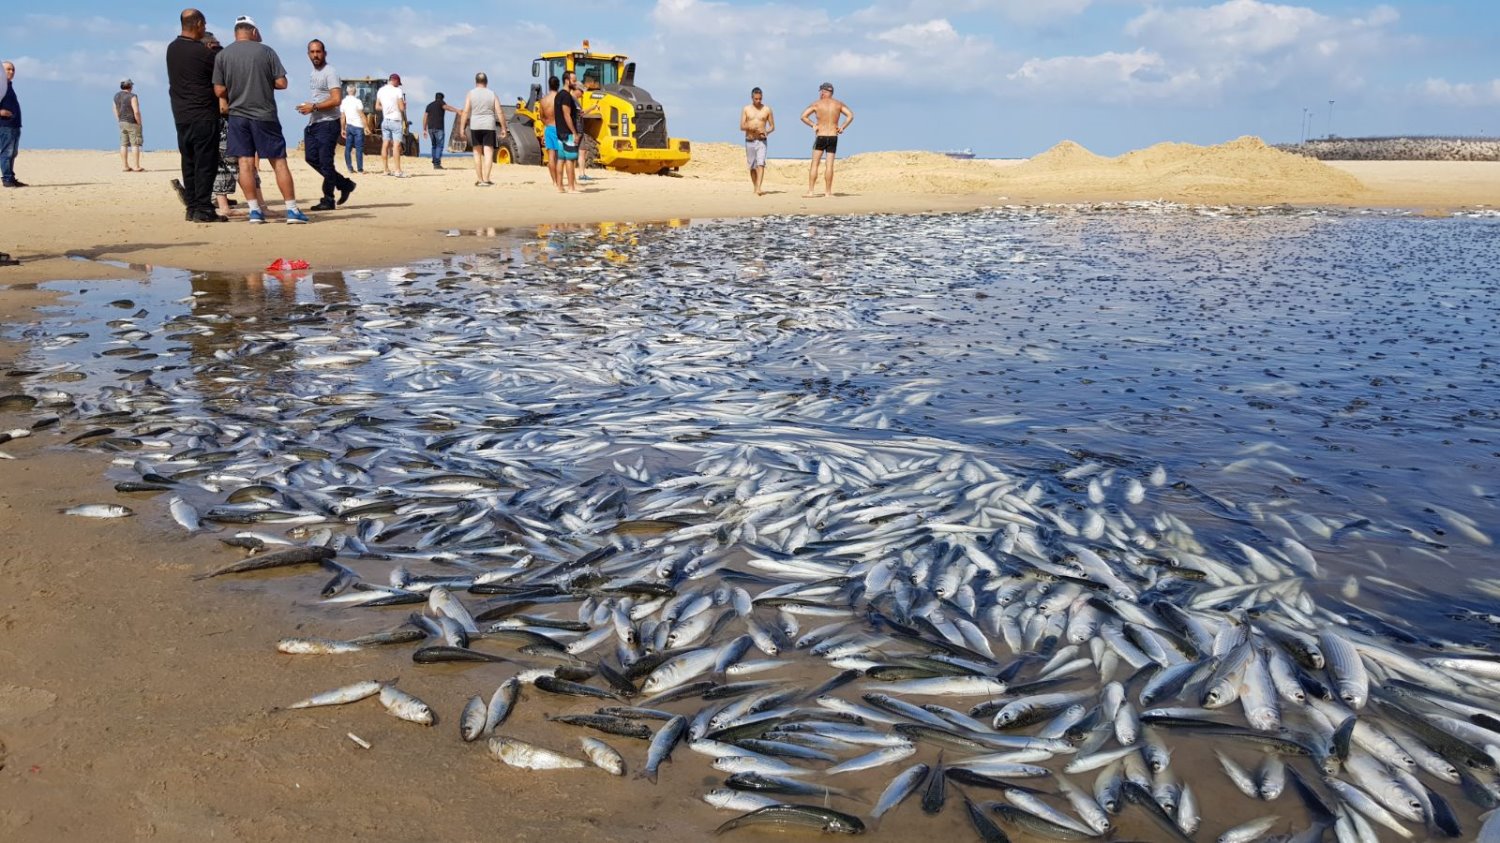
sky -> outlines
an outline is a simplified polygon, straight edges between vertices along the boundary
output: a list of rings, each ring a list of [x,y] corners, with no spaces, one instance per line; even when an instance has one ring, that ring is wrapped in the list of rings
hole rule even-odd
[[[1066,138],[1111,155],[1165,140],[1210,144],[1254,134],[1274,143],[1328,135],[1500,135],[1500,4],[1490,0],[1409,0],[1283,3],[1247,0],[661,0],[650,2],[455,0],[415,6],[377,0],[319,2],[210,2],[201,6],[213,31],[228,43],[236,15],[252,15],[289,72],[290,90],[278,95],[283,127],[294,144],[306,120],[293,110],[306,96],[309,38],[327,43],[330,62],[344,77],[402,75],[410,103],[422,106],[439,90],[459,106],[477,71],[485,71],[504,101],[527,92],[531,60],[544,51],[576,48],[587,37],[597,51],[627,53],[638,63],[637,82],[666,106],[671,135],[701,142],[736,142],[739,111],[753,85],[762,87],[781,128],[770,140],[773,157],[802,156],[812,143],[798,117],[826,80],[856,114],[856,124],[841,140],[840,153],[896,149],[969,150],[986,157],[1024,157]],[[67,0],[7,14],[0,28],[0,57],[14,60],[24,117],[22,148],[117,148],[118,132],[109,105],[122,77],[133,78],[142,103],[147,149],[175,148],[165,75],[164,46],[177,35],[179,6]]]

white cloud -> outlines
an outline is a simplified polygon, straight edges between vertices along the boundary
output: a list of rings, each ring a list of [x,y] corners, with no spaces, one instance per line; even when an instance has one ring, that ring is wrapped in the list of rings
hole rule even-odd
[[[998,17],[1010,23],[1028,27],[1046,27],[1080,15],[1093,5],[1094,0],[877,0],[869,6],[850,15],[850,21],[875,25],[888,25],[892,22],[907,21],[941,14],[951,18],[965,15]]]
[[[1402,43],[1391,31],[1400,14],[1388,6],[1376,6],[1363,17],[1339,18],[1306,7],[1251,0],[1227,0],[1216,5],[1151,7],[1130,21],[1122,33],[1137,45],[1133,53],[1116,49],[1095,55],[1039,57],[1026,61],[1010,77],[1031,90],[1075,100],[1108,102],[1159,99],[1187,105],[1216,105],[1233,96],[1302,91],[1311,79],[1327,94],[1359,91],[1366,83],[1361,68],[1390,56]]]
[[[1068,56],[1028,60],[1006,77],[1023,91],[1052,98],[1079,101],[1129,102],[1144,99],[1179,98],[1201,92],[1207,86],[1204,78],[1193,68],[1171,69],[1161,55],[1143,48],[1130,53],[1110,52],[1089,56]]]
[[[1426,103],[1454,107],[1492,106],[1500,103],[1500,78],[1486,83],[1455,83],[1439,78],[1429,78],[1415,90],[1415,98]]]
[[[906,24],[877,33],[873,37],[878,40],[885,41],[900,45],[922,48],[944,47],[960,42],[960,36],[948,20],[939,18],[920,23]]]
[[[1296,46],[1310,33],[1321,34],[1329,29],[1330,18],[1308,8],[1265,3],[1258,0],[1229,0],[1219,5],[1201,8],[1150,9],[1130,22],[1125,29],[1126,34],[1149,46],[1183,52],[1206,53],[1244,57],[1257,56]]]

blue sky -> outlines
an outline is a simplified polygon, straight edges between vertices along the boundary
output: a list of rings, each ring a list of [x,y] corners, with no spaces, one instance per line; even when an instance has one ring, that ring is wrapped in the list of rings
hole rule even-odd
[[[801,155],[811,141],[796,119],[823,80],[832,81],[859,118],[839,151],[971,148],[983,156],[1012,157],[1034,154],[1067,137],[1108,155],[1167,139],[1209,144],[1252,133],[1274,142],[1296,140],[1307,108],[1314,136],[1331,130],[1338,134],[1500,134],[1500,5],[1490,0],[1302,2],[1147,0],[663,0],[645,2],[457,0],[423,5],[331,0],[324,2],[204,3],[211,29],[227,42],[235,15],[250,14],[290,71],[291,90],[280,96],[284,125],[294,142],[304,120],[293,112],[307,81],[306,40],[317,36],[329,45],[330,61],[345,77],[402,73],[410,100],[423,104],[439,89],[460,102],[476,70],[485,70],[504,99],[526,92],[532,58],[542,50],[570,48],[589,38],[596,49],[627,53],[639,62],[638,81],[667,106],[672,134],[703,142],[736,140],[738,110],[751,86],[761,85],[783,128],[772,140],[773,156]],[[175,147],[166,95],[164,48],[177,31],[177,6],[76,0],[7,14],[0,35],[0,56],[16,61],[25,119],[24,148],[107,148],[118,144],[109,100],[122,77],[133,77],[144,107],[147,149]]]

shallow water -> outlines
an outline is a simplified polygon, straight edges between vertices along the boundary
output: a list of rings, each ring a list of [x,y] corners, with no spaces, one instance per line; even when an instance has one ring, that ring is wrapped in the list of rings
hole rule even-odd
[[[1492,599],[1474,585],[1500,576],[1490,540],[1500,486],[1496,373],[1500,221],[1285,211],[1143,208],[1007,210],[928,218],[784,219],[508,233],[474,255],[377,271],[237,277],[159,270],[142,284],[57,283],[70,296],[20,336],[32,341],[31,375],[0,380],[0,392],[65,390],[59,443],[96,425],[89,416],[127,406],[175,421],[170,431],[127,429],[84,444],[116,453],[118,480],[190,448],[237,451],[220,473],[199,475],[181,494],[205,511],[253,476],[323,486],[386,488],[429,471],[497,470],[521,489],[515,509],[551,514],[559,548],[587,550],[618,517],[644,517],[663,499],[653,482],[696,471],[732,475],[799,458],[830,463],[876,453],[866,486],[925,507],[910,478],[887,483],[878,474],[915,454],[947,451],[1047,481],[1065,518],[1081,518],[1088,480],[1103,478],[1109,507],[1120,509],[1119,486],[1163,466],[1170,484],[1148,489],[1147,507],[1188,524],[1207,555],[1231,555],[1231,538],[1257,546],[1295,537],[1315,554],[1323,575],[1306,584],[1322,605],[1414,640],[1490,647]],[[1230,792],[1201,746],[1189,746],[1172,765],[1207,805]],[[711,587],[746,561],[741,547],[689,571],[685,584]],[[1251,802],[1210,814],[1201,838],[1267,810]],[[889,834],[919,833],[933,822],[909,804],[885,822]],[[627,503],[606,517],[584,505],[617,482]],[[227,587],[294,594],[285,577],[255,577]],[[366,580],[384,582],[395,561],[367,560],[355,566]],[[872,800],[895,767],[853,781]],[[815,685],[821,665],[808,657],[791,671]],[[950,804],[940,823],[963,824],[961,806]],[[309,618],[327,616],[303,584]],[[1273,812],[1301,817],[1289,793]],[[341,460],[352,447],[384,450]],[[1385,579],[1426,595],[1391,590]]]

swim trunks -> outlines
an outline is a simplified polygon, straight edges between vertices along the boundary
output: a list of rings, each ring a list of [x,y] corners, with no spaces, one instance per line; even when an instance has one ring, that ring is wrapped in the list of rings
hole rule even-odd
[[[558,139],[557,130],[555,125],[549,125],[544,127],[544,148],[549,151],[556,152],[561,149],[561,145]]]
[[[838,140],[838,136],[821,136],[815,136],[814,151],[823,151],[831,154],[836,153]]]
[[[765,168],[766,164],[767,142],[763,140],[748,140],[745,144],[746,158],[749,169]]]

